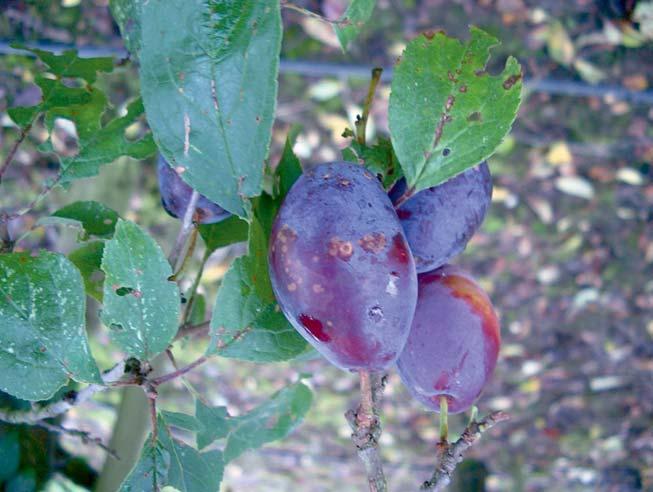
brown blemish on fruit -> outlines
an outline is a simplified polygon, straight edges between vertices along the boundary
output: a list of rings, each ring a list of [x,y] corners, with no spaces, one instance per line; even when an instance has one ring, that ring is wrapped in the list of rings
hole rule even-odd
[[[291,282],[291,283],[287,285],[287,287],[288,291],[293,292],[297,290],[297,285],[295,282]]]
[[[404,240],[400,234],[396,234],[392,240],[392,246],[388,253],[388,257],[394,260],[400,264],[404,265],[408,264],[410,259],[410,255],[407,247]]]
[[[335,236],[329,240],[328,247],[328,251],[329,255],[340,258],[341,259],[347,261],[349,260],[353,253],[353,247],[352,243],[348,241],[344,241]]]
[[[319,261],[319,257],[315,255],[315,256],[312,257],[312,261],[316,263]]]
[[[349,180],[344,179],[340,179],[338,183],[341,187],[347,187],[351,184]]]
[[[383,250],[386,244],[386,239],[384,234],[375,232],[371,234],[367,234],[359,240],[359,244],[365,251],[376,254]]]
[[[312,289],[314,293],[318,294],[324,292],[325,289],[319,284],[313,284]]]

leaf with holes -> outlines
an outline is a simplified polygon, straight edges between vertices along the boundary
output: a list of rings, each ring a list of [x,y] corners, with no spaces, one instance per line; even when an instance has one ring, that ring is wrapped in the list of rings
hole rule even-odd
[[[8,110],[10,116],[20,127],[25,127],[31,124],[40,113],[48,111],[53,108],[72,105],[87,104],[91,99],[91,94],[87,87],[96,81],[98,71],[107,73],[113,71],[113,59],[109,57],[83,58],[78,57],[76,50],[68,50],[58,55],[44,50],[28,48],[20,44],[11,44],[15,48],[30,51],[49,67],[47,71],[56,77],[49,78],[39,74],[34,78],[42,93],[42,99],[40,103],[34,106],[26,107],[15,107]],[[70,87],[62,82],[66,79],[81,79],[86,86],[85,88]]]
[[[147,117],[160,149],[172,166],[185,169],[181,177],[196,190],[228,211],[245,218],[249,207],[248,197],[260,195],[265,161],[267,157],[276,102],[278,66],[282,32],[279,2],[271,0],[220,1],[216,0],[151,0],[144,5],[142,19],[141,84]]]
[[[85,298],[81,276],[73,264],[63,255],[42,251],[37,256],[21,253],[0,255],[0,324],[3,328],[0,333],[0,390],[25,400],[43,400],[50,397],[71,378],[79,382],[102,383],[101,378],[89,348],[85,330]]]
[[[333,26],[343,51],[347,50],[349,45],[358,35],[361,29],[370,18],[373,12],[375,6],[376,0],[351,0],[349,5],[343,16],[339,19],[341,23]]]
[[[128,105],[124,116],[114,118],[106,124],[102,124],[101,119],[107,108],[108,103],[105,95],[95,88],[92,98],[92,102],[86,105],[52,109],[48,114],[46,120],[50,127],[54,118],[59,117],[67,118],[74,122],[77,130],[79,150],[76,155],[68,157],[61,157],[61,182],[65,183],[97,175],[101,165],[110,163],[122,156],[128,156],[137,159],[144,159],[156,153],[156,146],[149,132],[136,139],[129,139],[125,133],[128,127],[137,122],[143,114],[144,109],[141,99],[136,99]]]
[[[104,306],[101,317],[104,323],[111,330],[111,338],[130,356],[146,360],[165,350],[176,334],[178,326],[180,295],[177,285],[167,279],[172,275],[171,267],[160,248],[152,238],[134,223],[120,219],[117,223],[113,239],[105,243],[102,268],[106,276],[104,286]]]
[[[520,64],[510,56],[502,73],[494,77],[485,71],[490,48],[498,43],[496,39],[479,29],[472,27],[470,40],[465,44],[440,32],[430,35],[421,35],[409,43],[395,69],[389,106],[389,123],[393,146],[409,186],[417,191],[439,184],[473,166],[490,156],[508,133],[515,118],[520,103],[522,84],[522,74]]]

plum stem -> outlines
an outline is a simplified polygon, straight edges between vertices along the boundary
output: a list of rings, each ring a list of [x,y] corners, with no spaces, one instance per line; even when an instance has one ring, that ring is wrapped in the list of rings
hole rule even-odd
[[[199,229],[198,227],[193,227],[190,233],[189,243],[180,265],[176,272],[168,279],[171,281],[176,281],[182,275],[188,264],[195,250]]]
[[[439,416],[440,436],[440,441],[444,443],[448,442],[448,402],[447,397],[443,395],[440,398],[440,412]]]
[[[412,188],[408,188],[394,203],[394,208],[397,209],[404,203],[413,196],[414,192],[415,192],[415,188],[414,187]]]
[[[345,415],[352,429],[352,440],[357,448],[359,457],[363,463],[366,471],[370,492],[387,492],[387,485],[378,446],[378,442],[381,432],[381,428],[378,410],[386,380],[385,376],[367,371],[359,371],[361,400],[357,410],[349,410]]]
[[[168,258],[173,270],[173,272],[178,270],[178,266],[179,258],[193,226],[193,219],[198,201],[200,196],[198,192],[195,189],[192,194],[185,212],[182,223],[172,250],[171,251]]]
[[[361,145],[366,145],[366,128],[370,112],[378,84],[379,84],[383,70],[381,67],[372,68],[372,75],[365,100],[364,101],[363,112],[362,116],[357,117],[357,120],[355,124],[357,142]]]
[[[499,423],[507,420],[510,418],[507,413],[499,411],[491,414],[481,421],[474,420],[467,426],[459,439],[452,443],[445,441],[438,442],[438,462],[434,473],[430,480],[423,483],[420,490],[434,492],[441,492],[445,490],[451,481],[453,473],[458,464],[462,461],[467,450],[480,438],[483,433]]]

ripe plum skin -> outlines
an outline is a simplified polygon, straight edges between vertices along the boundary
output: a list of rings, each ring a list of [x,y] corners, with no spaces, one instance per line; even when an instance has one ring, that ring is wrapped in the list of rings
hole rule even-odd
[[[419,293],[416,310],[409,338],[397,363],[399,373],[404,383],[416,399],[432,410],[439,411],[441,396],[447,396],[449,413],[460,413],[469,408],[478,397],[491,376],[497,361],[500,344],[500,325],[489,297],[469,274],[459,268],[447,265],[439,269],[418,276]]]
[[[444,183],[419,192],[402,204],[397,211],[413,254],[418,273],[430,271],[440,267],[461,252],[483,221],[491,201],[492,183],[489,168],[486,162],[482,163],[459,174]],[[390,190],[390,196],[394,203],[406,190],[406,183],[403,178]]]
[[[183,218],[189,203],[193,190],[188,184],[184,182],[174,169],[172,169],[165,159],[159,155],[157,165],[157,174],[162,203],[164,208],[168,214],[175,218]],[[219,222],[232,215],[207,198],[200,195],[197,203],[195,215],[196,221],[201,224],[210,224]]]
[[[394,363],[406,341],[414,312],[417,295],[417,278],[413,258],[391,202],[375,176],[361,166],[342,162],[319,164],[303,174],[288,193],[274,222],[270,244],[269,263],[272,286],[281,308],[291,324],[333,364],[347,370],[384,370]]]

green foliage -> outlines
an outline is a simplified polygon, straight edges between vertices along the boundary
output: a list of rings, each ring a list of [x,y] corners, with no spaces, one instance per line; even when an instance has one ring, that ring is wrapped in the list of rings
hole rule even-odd
[[[127,114],[102,124],[101,120],[109,108],[109,104],[105,94],[93,85],[97,78],[97,72],[107,73],[113,71],[113,59],[108,57],[90,58],[80,58],[75,51],[66,51],[59,55],[36,49],[26,49],[39,57],[48,67],[48,71],[55,79],[48,78],[41,74],[37,75],[35,80],[42,92],[42,101],[35,106],[10,108],[8,112],[10,116],[20,127],[25,128],[32,124],[41,113],[45,114],[46,127],[51,132],[56,118],[64,118],[72,121],[76,127],[78,138],[78,153],[73,156],[60,156],[61,166],[61,182],[65,183],[81,178],[95,176],[102,164],[110,163],[120,156],[125,155],[138,159],[143,159],[153,154],[156,148],[150,133],[137,140],[129,140],[125,135],[125,129],[138,120],[143,113],[143,107],[140,100],[133,101],[127,108]],[[41,147],[44,151],[55,152],[49,141]],[[70,87],[70,80],[76,81],[82,87]]]
[[[0,255],[0,321],[3,349],[0,353],[0,390],[26,400],[42,400],[50,397],[71,378],[83,382],[102,382],[88,345],[85,330],[85,298],[81,276],[72,263],[63,255],[42,251],[36,257],[23,253]]]
[[[289,137],[287,138],[284,147],[282,155],[278,164],[275,170],[275,174],[277,183],[277,195],[282,199],[284,198],[297,179],[301,176],[302,172],[301,164],[299,160],[292,150],[292,145]]]
[[[101,268],[101,264],[104,250],[104,241],[92,241],[75,250],[68,255],[69,259],[78,269],[81,273],[86,294],[96,299],[97,301],[102,302],[103,298],[103,291],[105,275]]]
[[[257,196],[261,191],[264,163],[267,157],[276,102],[278,66],[282,32],[279,3],[271,0],[255,2],[206,2],[202,0],[150,0],[143,8],[142,23],[141,82],[147,117],[161,151],[171,165],[185,168],[182,178],[200,193],[236,215],[246,217],[249,204],[247,197]],[[229,27],[228,33],[220,40],[215,40],[216,32],[211,23]]]
[[[350,44],[358,35],[361,29],[370,18],[374,9],[376,0],[351,0],[350,4],[341,19],[345,23],[333,25],[338,39],[343,51],[346,51]]]
[[[20,451],[19,434],[14,430],[4,430],[0,429],[0,462],[2,465],[0,468],[0,484],[11,477],[17,472],[20,462]]]
[[[236,243],[246,241],[248,236],[248,223],[244,220],[236,216],[231,216],[224,220],[214,224],[204,224],[199,226],[199,232],[206,245],[209,252],[213,252],[217,249]]]
[[[268,362],[292,359],[305,350],[306,342],[293,328],[280,311],[271,287],[268,270],[266,233],[258,220],[254,218],[250,225],[249,255],[235,260],[224,277],[215,303],[211,325],[211,342],[207,354],[258,362]]]
[[[154,447],[149,436],[143,447],[140,458],[138,462],[122,484],[119,490],[121,492],[158,492],[162,486],[166,484],[168,471],[170,465],[170,452],[157,442]]]
[[[84,233],[81,239],[86,240],[90,236],[95,236],[101,238],[110,238],[113,234],[119,217],[117,213],[105,205],[95,201],[79,201],[66,206],[58,210],[51,215],[51,218],[56,218],[69,219],[74,221],[83,229]]]
[[[180,294],[176,284],[168,280],[172,273],[170,266],[162,251],[155,241],[136,224],[120,219],[117,224],[114,238],[106,243],[101,267],[106,276],[104,287],[104,307],[102,311],[102,320],[110,329],[112,338],[128,355],[143,359],[148,359],[165,350],[176,334],[178,329]]]
[[[403,176],[403,174],[390,140],[386,138],[379,138],[376,144],[372,146],[363,145],[354,140],[349,147],[343,150],[343,158],[348,161],[353,162],[362,162],[372,172],[381,178],[383,185],[386,189],[390,188],[393,184]]]
[[[521,67],[514,58],[509,57],[501,75],[493,76],[484,71],[490,48],[498,43],[495,38],[477,28],[471,27],[471,39],[465,44],[440,32],[429,36],[421,35],[409,43],[395,69],[389,108],[389,121],[393,146],[409,185],[417,191],[436,185],[477,164],[491,155],[509,131],[520,103],[522,80]]]

